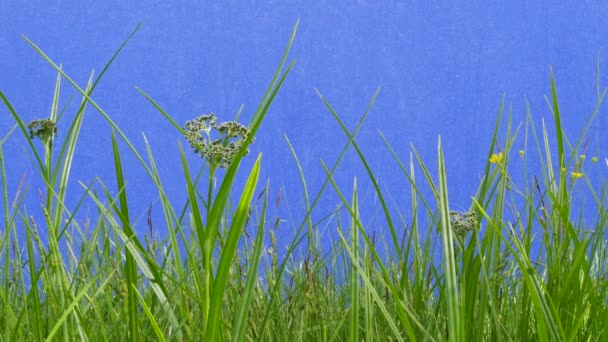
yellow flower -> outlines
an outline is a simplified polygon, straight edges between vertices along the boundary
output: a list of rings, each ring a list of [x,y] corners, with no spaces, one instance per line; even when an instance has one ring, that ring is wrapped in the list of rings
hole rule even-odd
[[[592,157],[591,161],[594,163],[596,163],[598,160],[598,158],[596,157]]]
[[[586,159],[586,155],[584,154],[580,154],[582,155],[579,155],[580,160],[583,161]]]
[[[581,172],[571,172],[571,177],[576,180],[577,179],[578,179],[582,178],[584,174]]]
[[[524,150],[520,150],[519,153],[520,157],[523,159],[525,155],[525,151]]]
[[[497,154],[492,154],[492,155],[489,160],[489,162],[494,164],[502,162],[503,158],[503,153],[501,152]]]

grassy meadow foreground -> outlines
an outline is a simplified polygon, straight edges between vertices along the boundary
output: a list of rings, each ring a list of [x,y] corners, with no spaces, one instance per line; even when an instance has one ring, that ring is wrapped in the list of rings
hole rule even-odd
[[[86,87],[81,88],[33,42],[26,40],[58,73],[50,117],[27,122],[0,91],[1,101],[16,123],[0,140],[1,190],[5,198],[0,233],[0,341],[84,340],[185,341],[504,341],[608,341],[608,255],[606,233],[608,215],[605,177],[600,186],[592,186],[585,171],[588,167],[605,167],[603,157],[585,154],[587,129],[572,141],[562,130],[556,86],[551,75],[551,94],[547,102],[553,114],[553,135],[544,123],[534,122],[529,112],[523,125],[513,125],[500,106],[494,133],[489,137],[485,172],[469,209],[455,211],[450,206],[442,143],[438,138],[436,162],[424,162],[414,147],[406,162],[393,152],[395,169],[411,184],[411,209],[400,213],[391,204],[355,139],[369,109],[352,132],[322,95],[318,94],[349,140],[333,165],[322,164],[327,176],[320,192],[309,195],[294,147],[287,141],[300,171],[306,206],[287,249],[277,243],[274,220],[267,220],[268,185],[258,182],[263,156],[246,156],[256,160],[251,169],[238,169],[267,112],[293,65],[285,63],[295,35],[295,27],[283,58],[250,123],[246,126],[234,121],[220,122],[215,115],[203,115],[181,126],[142,89],[137,90],[177,129],[190,146],[175,148],[181,157],[186,205],[170,203],[147,141],[145,152],[138,151],[91,94],[132,33],[96,78],[92,74]],[[68,189],[67,185],[85,109],[103,116],[110,126],[116,188],[109,188],[100,180]],[[157,191],[164,221],[153,224],[166,232],[166,240],[140,239],[143,224],[135,227],[129,207],[134,195],[126,191],[120,146],[128,147]],[[386,234],[380,240],[370,236],[359,213],[369,211],[357,193],[357,179],[351,192],[345,194],[332,177],[346,152],[353,149],[361,160],[361,172],[375,188]],[[41,203],[27,203],[30,211],[42,206],[41,219],[33,219],[24,202],[27,186],[6,185],[6,169],[17,167],[4,158],[3,143],[17,133],[25,138],[43,185]],[[320,226],[311,219],[313,213],[326,213],[328,208],[317,208],[318,199],[330,191],[339,195],[341,209],[332,214],[337,239],[329,249],[314,243]],[[81,94],[81,103],[70,121],[60,115],[59,90],[66,82]],[[578,214],[574,199],[581,191],[594,199],[583,210],[593,212],[591,223]],[[86,228],[77,218],[83,202],[93,203],[97,210]],[[541,165],[538,173],[509,166],[514,158]],[[597,104],[586,128],[596,119],[605,94],[598,89]],[[194,150],[205,164],[189,165],[186,156]],[[510,149],[518,138],[529,148],[517,152]],[[76,207],[66,207],[66,198],[82,198]],[[247,179],[243,187],[234,186],[236,177]],[[382,136],[391,153],[391,144]]]

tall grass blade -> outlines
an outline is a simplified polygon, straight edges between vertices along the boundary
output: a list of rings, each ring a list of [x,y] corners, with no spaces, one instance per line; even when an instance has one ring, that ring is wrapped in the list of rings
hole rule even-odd
[[[250,262],[249,269],[246,276],[246,283],[238,309],[238,312],[233,321],[232,337],[232,341],[236,342],[244,340],[247,320],[251,302],[254,295],[254,291],[258,277],[258,269],[264,245],[265,220],[268,197],[269,183],[267,183],[265,188],[263,205],[262,206],[260,220],[257,225],[258,230],[255,240],[253,253],[248,261]]]
[[[238,241],[241,235],[249,211],[251,200],[255,191],[259,175],[261,158],[261,153],[257,159],[251,171],[237,206],[237,210],[230,227],[226,241],[223,247],[217,271],[216,278],[213,285],[210,301],[209,317],[207,322],[206,337],[206,341],[216,341],[221,318],[220,315],[220,310],[224,300],[224,294],[229,272],[237,247]]]
[[[127,295],[128,307],[128,312],[129,340],[141,340],[139,329],[138,322],[139,309],[138,308],[138,300],[136,292],[137,286],[137,267],[133,259],[131,252],[127,250],[124,271],[126,275],[126,285],[128,289]],[[122,227],[129,239],[134,239],[135,233],[131,226],[130,218],[129,214],[127,196],[119,149],[114,132],[112,132],[112,144],[117,185],[119,190],[119,194],[120,206],[116,212],[122,223]]]
[[[308,190],[305,176],[299,160],[295,151],[290,141],[286,135],[284,137],[287,143],[296,164],[302,185],[303,192],[305,201],[305,208],[306,212],[311,212],[311,208],[310,203]],[[307,235],[309,247],[309,251],[316,253],[316,247],[314,242],[313,229],[312,219],[310,215],[306,215],[306,219],[308,230],[308,235]]]
[[[463,341],[465,337],[463,334],[463,324],[461,317],[460,303],[458,289],[458,280],[456,276],[456,254],[454,248],[455,240],[452,232],[450,214],[447,186],[447,178],[441,141],[439,136],[438,143],[438,159],[439,193],[440,195],[438,204],[441,221],[441,232],[443,252],[445,279],[445,285],[444,293],[447,302],[448,330],[448,337],[450,341]]]
[[[359,252],[358,229],[356,222],[359,221],[359,210],[356,177],[353,182],[352,208],[351,209],[354,215],[351,220],[350,231],[351,248],[354,260],[354,263],[351,259],[350,280],[350,308],[349,312],[350,320],[349,340],[352,342],[356,342],[360,340],[359,335],[360,297],[359,278],[356,266],[353,264],[359,262]]]

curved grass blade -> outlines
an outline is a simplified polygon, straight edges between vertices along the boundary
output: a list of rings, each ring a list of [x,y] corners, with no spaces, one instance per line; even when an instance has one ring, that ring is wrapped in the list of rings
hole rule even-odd
[[[137,288],[138,287],[133,286],[133,290],[135,294],[139,297],[142,307],[152,326],[158,340],[159,341],[165,342],[166,340],[154,316],[149,307],[142,296],[139,292]]]
[[[319,91],[315,89],[318,95],[334,118],[338,123],[351,142],[353,147],[357,153],[367,173],[369,178],[373,185],[383,210],[386,221],[391,235],[394,248],[400,261],[402,258],[402,252],[399,246],[399,240],[392,218],[385,200],[376,178],[373,173],[367,161],[358,145],[354,140],[352,133],[350,133],[344,123],[332,107]],[[380,91],[380,87],[378,87],[368,105],[366,112],[370,112],[374,102]]]
[[[303,190],[305,202],[305,208],[306,212],[310,212],[311,210],[307,185],[305,176],[299,160],[295,151],[287,135],[283,135],[286,141],[296,164],[300,178]],[[309,249],[312,253],[316,247],[314,243],[312,219],[310,215],[307,215],[306,219],[308,230],[308,239]]]

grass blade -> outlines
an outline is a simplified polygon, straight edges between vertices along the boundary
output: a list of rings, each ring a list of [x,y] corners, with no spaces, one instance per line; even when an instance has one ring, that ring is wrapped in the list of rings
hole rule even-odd
[[[448,310],[448,337],[450,341],[463,341],[465,337],[463,334],[463,323],[460,316],[460,310],[458,290],[458,280],[456,276],[456,259],[454,247],[454,237],[452,232],[447,187],[447,178],[441,142],[441,137],[438,140],[438,160],[439,192],[440,196],[438,204],[441,221],[441,233],[442,239],[445,279],[445,293]]]
[[[206,329],[207,341],[216,341],[218,331],[220,324],[220,310],[221,306],[224,301],[224,293],[229,272],[236,250],[238,241],[240,237],[246,219],[249,211],[250,205],[257,183],[260,169],[261,155],[260,153],[251,171],[240,199],[238,203],[237,211],[233,219],[226,242],[222,250],[215,281],[214,280],[210,301],[209,316]]]
[[[259,221],[257,226],[258,230],[255,241],[252,257],[249,261],[250,262],[249,269],[247,273],[247,280],[245,288],[241,298],[241,302],[238,309],[238,312],[233,321],[232,338],[232,342],[244,341],[246,324],[251,301],[254,294],[254,290],[258,276],[258,268],[262,253],[264,241],[266,207],[268,200],[268,192],[269,186],[268,182],[265,188],[263,205],[261,211],[261,220]]]
[[[127,299],[128,303],[128,311],[127,313],[129,325],[129,338],[132,340],[141,340],[138,323],[138,301],[135,289],[137,288],[137,268],[132,255],[127,249],[126,254],[125,268],[126,280],[128,291]],[[114,163],[117,185],[120,190],[119,193],[120,207],[116,212],[122,223],[122,226],[126,234],[128,239],[133,239],[135,234],[131,226],[130,218],[129,214],[127,196],[119,149],[114,132],[112,132],[112,145],[114,157]]]

